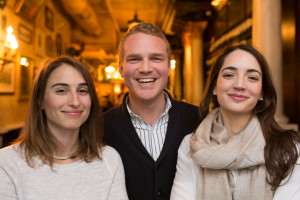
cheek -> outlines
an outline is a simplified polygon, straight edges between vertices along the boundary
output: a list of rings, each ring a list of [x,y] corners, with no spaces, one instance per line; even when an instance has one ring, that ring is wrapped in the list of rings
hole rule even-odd
[[[122,72],[122,77],[126,77],[130,76],[134,73],[134,69],[136,68],[134,65],[126,64],[127,65],[123,67]]]
[[[82,103],[86,109],[87,107],[88,111],[91,107],[91,103],[92,105],[91,101],[91,97],[89,96],[85,96],[87,97],[82,98]]]
[[[217,81],[215,89],[217,91],[215,92],[219,91],[228,90],[226,89],[230,88],[230,84],[227,80],[220,78],[218,78]]]
[[[169,68],[167,64],[163,64],[161,65],[156,67],[158,73],[163,76],[169,76],[170,70],[170,66]]]
[[[262,84],[261,83],[259,84],[253,85],[250,89],[251,93],[255,96],[260,97],[260,96],[262,92]]]
[[[63,105],[64,105],[65,100],[62,98],[57,98],[57,95],[56,97],[49,95],[50,96],[45,96],[45,98],[43,104],[45,106],[43,106],[45,110],[57,108]]]

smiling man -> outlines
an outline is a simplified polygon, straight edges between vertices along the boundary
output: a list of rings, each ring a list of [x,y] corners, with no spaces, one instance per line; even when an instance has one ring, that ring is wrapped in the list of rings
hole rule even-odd
[[[169,200],[176,169],[177,151],[184,136],[192,132],[197,127],[199,119],[198,108],[192,105],[174,100],[168,92],[164,89],[167,83],[170,70],[170,65],[171,51],[170,46],[162,31],[157,27],[149,23],[142,23],[135,26],[128,31],[121,41],[119,47],[119,67],[120,73],[124,79],[129,91],[124,97],[122,105],[109,111],[104,114],[104,139],[108,145],[113,146],[120,154],[122,158],[125,170],[126,184],[128,195],[130,200],[151,200],[156,199]]]

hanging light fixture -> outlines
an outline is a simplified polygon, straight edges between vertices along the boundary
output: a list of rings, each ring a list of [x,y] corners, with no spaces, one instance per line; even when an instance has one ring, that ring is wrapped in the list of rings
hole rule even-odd
[[[128,21],[128,27],[129,29],[134,26],[142,22],[142,21],[138,19],[137,9],[136,0],[135,3],[135,11],[134,18],[133,19]]]

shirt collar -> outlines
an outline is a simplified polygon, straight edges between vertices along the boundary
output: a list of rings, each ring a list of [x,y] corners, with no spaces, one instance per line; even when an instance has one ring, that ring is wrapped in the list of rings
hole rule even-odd
[[[171,107],[172,107],[171,101],[167,93],[165,92],[164,91],[164,96],[167,102],[166,105],[164,112],[162,113],[161,117],[166,115]],[[131,117],[135,117],[141,119],[141,117],[140,116],[135,114],[136,113],[133,113],[129,107],[128,102],[129,104],[129,96],[127,96],[126,101],[125,99],[127,109]]]

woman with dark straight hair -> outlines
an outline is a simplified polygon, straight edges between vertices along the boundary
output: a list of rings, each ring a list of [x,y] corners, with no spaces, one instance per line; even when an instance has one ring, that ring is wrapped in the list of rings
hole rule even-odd
[[[268,200],[273,198],[277,200],[300,199],[300,166],[299,151],[300,137],[299,133],[293,130],[286,130],[280,127],[275,120],[275,115],[277,100],[276,92],[271,77],[268,65],[263,55],[254,48],[248,45],[241,44],[226,49],[217,59],[210,72],[203,98],[200,105],[200,124],[195,132],[185,137],[178,152],[177,171],[172,190],[171,199],[189,199],[217,200],[221,199],[248,200]]]
[[[21,133],[13,145],[0,150],[0,193],[1,199],[28,199],[32,200],[59,199],[73,200],[90,199],[113,199],[128,199],[126,191],[123,166],[119,155],[112,147],[106,146],[102,143],[103,129],[103,122],[100,107],[93,80],[88,70],[81,62],[69,57],[61,57],[47,63],[39,72],[34,82],[26,121]]]

